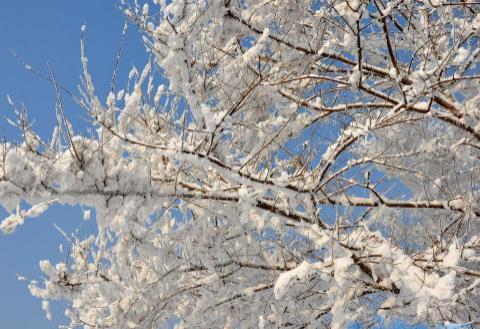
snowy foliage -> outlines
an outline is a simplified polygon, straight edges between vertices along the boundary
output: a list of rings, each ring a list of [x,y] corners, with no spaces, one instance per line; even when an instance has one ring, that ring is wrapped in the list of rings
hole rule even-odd
[[[95,131],[89,136],[76,134],[58,105],[59,122],[51,141],[42,141],[21,112],[16,123],[25,137],[22,144],[5,143],[0,150],[0,203],[12,213],[0,226],[3,233],[13,233],[27,218],[40,215],[52,203],[83,206],[85,221],[93,209],[99,233],[86,239],[73,241],[67,263],[40,262],[46,280],[29,284],[32,294],[42,299],[48,317],[50,299],[68,300],[69,328],[160,328],[175,319],[178,328],[345,328],[351,320],[370,325],[381,318],[431,323],[478,321],[480,304],[479,167],[480,133],[479,56],[480,6],[472,1],[240,0],[157,0],[147,4],[121,2],[124,14],[144,32],[144,41],[151,58],[143,69],[132,69],[129,85],[108,95],[96,96],[82,38],[83,78],[79,96],[72,96],[90,117]],[[168,83],[158,83],[158,72],[168,79]],[[20,209],[24,202],[34,205],[28,210]]]

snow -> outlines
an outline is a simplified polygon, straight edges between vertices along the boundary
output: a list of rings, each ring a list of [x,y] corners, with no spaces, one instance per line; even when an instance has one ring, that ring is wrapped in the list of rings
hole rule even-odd
[[[281,299],[286,293],[288,288],[292,281],[297,280],[305,280],[314,270],[308,261],[304,261],[299,265],[293,269],[280,274],[275,283],[274,288],[274,295],[276,299]]]
[[[184,9],[184,1],[182,0],[173,0],[170,4],[166,6],[164,10],[165,14],[165,16],[172,15],[174,18],[173,22],[177,22],[182,16],[182,13]]]
[[[39,216],[47,210],[51,203],[43,202],[42,202],[33,206],[27,211],[22,215],[25,217],[33,218]]]
[[[22,211],[18,205],[17,209],[17,213],[10,215],[2,221],[0,225],[0,229],[3,233],[8,234],[13,234],[18,226],[23,225],[26,218],[34,218],[39,216],[48,209],[50,204],[45,202],[41,202],[33,206],[27,211]]]
[[[332,316],[331,327],[333,329],[339,329],[344,328],[347,322],[352,320],[348,313],[344,311],[347,306],[340,298],[334,302],[331,311]]]
[[[249,63],[256,59],[259,54],[263,51],[265,47],[270,34],[270,30],[267,28],[265,28],[260,36],[254,46],[250,47],[243,55],[243,59],[245,63]]]
[[[448,267],[456,267],[460,259],[461,254],[460,249],[458,249],[456,245],[456,241],[454,240],[450,245],[448,251],[443,258],[443,264]]]
[[[2,221],[0,225],[0,229],[3,233],[7,234],[11,234],[15,232],[17,226],[22,225],[23,225],[25,219],[23,216],[16,214],[12,214],[6,218]]]
[[[91,211],[88,209],[84,210],[83,211],[83,220],[88,221],[91,217]]]
[[[27,281],[28,279],[26,277],[19,275],[17,275],[17,280],[20,281]]]
[[[149,7],[148,3],[145,3],[143,6],[142,10],[142,14],[143,16],[147,16],[149,11]]]
[[[472,69],[477,66],[468,40],[457,50],[460,34],[470,35],[477,18],[451,16],[453,9],[432,7],[432,3],[392,2],[383,10],[359,1],[336,2],[310,13],[310,4],[292,1],[230,1],[228,10],[224,1],[176,1],[132,2],[124,12],[141,27],[149,59],[141,71],[133,66],[123,90],[98,96],[89,73],[83,39],[81,45],[83,72],[78,101],[91,113],[92,133],[65,138],[65,126],[55,127],[51,141],[44,141],[20,117],[10,120],[26,140],[0,146],[0,202],[10,213],[0,226],[3,233],[12,233],[30,217],[40,216],[53,203],[81,206],[86,221],[95,213],[99,231],[88,237],[68,236],[64,251],[71,250],[67,263],[42,261],[43,282],[30,282],[31,293],[44,300],[65,299],[72,327],[79,318],[100,327],[143,327],[142,319],[152,320],[151,327],[162,327],[163,314],[177,314],[184,327],[284,327],[288,321],[294,326],[345,328],[350,320],[367,321],[376,317],[380,306],[396,308],[382,313],[407,318],[453,316],[452,309],[479,296],[471,284],[479,257],[475,207],[478,197],[474,190],[478,161],[475,128],[478,124],[478,79],[465,80],[462,65],[472,57]],[[391,31],[391,40],[398,54],[399,75],[383,39],[381,21],[367,17],[399,16],[404,9],[413,28]],[[358,19],[365,56],[359,65],[355,39]],[[461,112],[458,117],[431,98],[450,100]],[[431,35],[441,35],[433,47],[426,46],[415,52],[413,46],[432,44]],[[462,218],[445,233],[439,234],[454,218]],[[382,299],[366,305],[365,301],[381,293]],[[361,77],[368,90],[358,88]]]
[[[458,50],[456,55],[454,59],[453,58],[453,63],[458,65],[463,63],[467,58],[470,52],[469,51],[469,50],[463,47],[460,47]]]
[[[349,256],[345,256],[343,257],[335,258],[334,261],[334,277],[337,282],[339,286],[343,286],[346,282],[347,280],[351,279],[351,275],[347,270],[353,263],[353,259]]]
[[[42,302],[42,309],[43,309],[48,320],[52,320],[52,315],[50,309],[50,305],[48,301],[44,300]]]
[[[437,283],[431,291],[431,294],[440,300],[450,300],[453,294],[455,286],[456,273],[454,270],[450,270],[447,274],[438,279]]]
[[[280,175],[277,180],[278,183],[282,186],[287,186],[289,181],[289,175],[286,171],[282,171]]]
[[[132,124],[135,117],[140,111],[140,102],[142,95],[141,87],[137,85],[134,89],[133,94],[125,94],[125,107],[119,117],[119,126],[122,131],[127,131]]]
[[[265,329],[266,327],[266,321],[263,315],[262,315],[260,316],[259,317],[258,324],[258,328],[261,329]]]
[[[123,89],[121,89],[117,94],[117,100],[119,101],[123,99],[125,94],[125,90]]]
[[[354,67],[348,81],[351,85],[358,86],[360,82],[361,74],[360,70],[358,66],[358,65]]]
[[[109,108],[113,107],[115,104],[115,100],[116,98],[114,93],[112,92],[110,92],[107,98],[107,99],[106,103]]]

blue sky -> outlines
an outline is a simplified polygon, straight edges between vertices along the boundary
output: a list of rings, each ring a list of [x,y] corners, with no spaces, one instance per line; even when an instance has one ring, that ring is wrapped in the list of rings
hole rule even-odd
[[[17,132],[5,123],[4,117],[13,115],[6,99],[8,93],[17,105],[24,103],[37,131],[42,137],[49,138],[54,125],[55,115],[55,93],[51,85],[25,69],[10,53],[10,48],[14,50],[38,70],[48,72],[47,63],[52,64],[59,82],[75,92],[81,72],[80,51],[80,30],[83,23],[87,22],[86,41],[90,69],[100,96],[106,96],[106,92],[109,88],[117,50],[124,22],[124,18],[116,6],[120,2],[104,0],[52,0],[46,1],[29,0],[25,1],[2,1],[0,17],[0,136],[11,140],[17,137]],[[72,232],[81,226],[84,232],[90,231],[93,223],[82,224],[80,208],[65,208],[55,206],[39,218],[29,220],[13,235],[0,237],[0,328],[17,329],[46,329],[57,328],[59,324],[65,323],[61,302],[52,305],[53,320],[48,322],[42,310],[40,301],[29,294],[26,283],[17,281],[16,275],[20,274],[32,279],[41,279],[38,263],[40,259],[61,260],[63,256],[59,251],[59,244],[68,245],[63,237],[54,227],[54,222],[67,232]],[[137,31],[134,26],[130,26],[120,67],[119,85],[126,79],[132,64],[142,68],[147,58]],[[80,108],[64,97],[66,112],[73,123],[81,124],[83,115]],[[8,214],[0,206],[0,221]]]

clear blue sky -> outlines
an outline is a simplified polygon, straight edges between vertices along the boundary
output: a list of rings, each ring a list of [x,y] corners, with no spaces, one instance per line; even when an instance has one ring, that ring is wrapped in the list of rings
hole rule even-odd
[[[51,64],[55,70],[58,81],[71,90],[75,91],[81,74],[81,65],[79,53],[80,29],[83,23],[87,22],[86,42],[90,71],[93,75],[97,90],[104,100],[110,85],[111,77],[124,20],[116,6],[119,2],[115,0],[51,0],[47,1],[27,0],[25,1],[3,1],[0,16],[0,135],[10,140],[15,139],[18,133],[6,124],[2,117],[13,116],[5,97],[8,93],[18,105],[25,104],[37,131],[43,137],[48,139],[54,126],[55,114],[55,93],[50,84],[27,71],[11,54],[9,49],[13,49],[34,67],[44,72],[48,72],[47,63]],[[67,250],[68,243],[54,227],[54,222],[69,234],[80,227],[83,235],[92,230],[94,222],[82,223],[80,208],[68,208],[55,206],[39,218],[29,220],[13,235],[0,238],[0,328],[17,329],[47,329],[56,328],[67,320],[62,316],[64,307],[61,302],[52,305],[53,321],[48,321],[42,311],[40,301],[29,294],[26,283],[17,281],[17,273],[32,279],[41,279],[41,273],[38,267],[39,260],[48,259],[58,263],[63,257],[59,250],[59,244],[63,244]],[[145,63],[146,57],[139,35],[134,26],[130,26],[120,67],[119,87],[125,79],[132,64],[140,68]],[[83,114],[80,108],[65,97],[64,101],[68,118],[74,123],[82,125]],[[0,221],[8,214],[0,207]],[[394,328],[406,328],[398,323]]]
[[[54,126],[55,114],[55,93],[51,86],[25,69],[10,53],[9,49],[13,49],[32,64],[37,69],[48,73],[47,63],[51,64],[55,70],[57,79],[71,90],[76,90],[81,72],[80,51],[80,29],[83,23],[87,22],[86,43],[89,60],[89,64],[99,95],[105,98],[105,94],[109,87],[119,41],[124,22],[124,18],[116,6],[120,3],[115,0],[26,0],[22,1],[2,1],[0,14],[0,135],[10,140],[17,137],[17,132],[5,123],[4,116],[13,116],[5,97],[8,93],[19,106],[23,101],[31,117],[35,122],[34,126],[41,136],[48,138]],[[82,224],[80,208],[64,208],[57,206],[50,210],[42,217],[29,220],[13,235],[0,238],[0,329],[52,329],[65,322],[61,303],[52,306],[53,320],[49,321],[45,318],[40,301],[29,294],[26,283],[17,281],[16,275],[20,274],[33,279],[42,279],[38,264],[40,259],[48,259],[58,261],[62,259],[58,246],[62,243],[69,246],[59,232],[53,226],[54,222],[67,232],[72,232]],[[145,63],[146,55],[135,27],[130,26],[120,68],[120,81],[125,80],[132,64],[140,67]],[[83,115],[80,109],[65,97],[66,110],[72,122],[80,123]],[[0,221],[8,214],[0,206]],[[87,223],[84,232],[91,230],[92,223]]]

